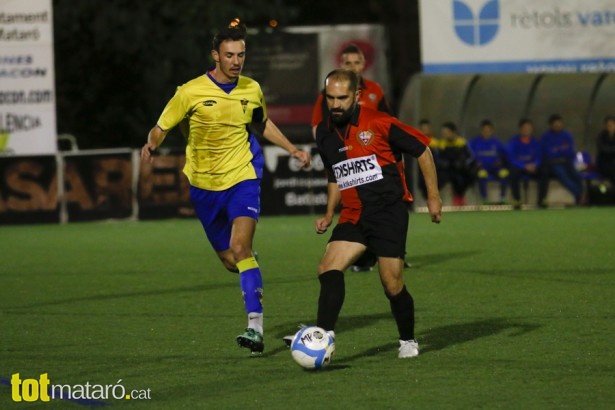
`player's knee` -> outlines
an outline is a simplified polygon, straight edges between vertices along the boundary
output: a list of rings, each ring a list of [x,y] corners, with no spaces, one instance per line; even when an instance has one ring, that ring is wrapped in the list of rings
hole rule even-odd
[[[398,294],[402,290],[404,286],[404,282],[402,274],[391,274],[389,271],[389,274],[383,274],[382,271],[380,275],[381,277],[381,282],[385,292],[389,295],[393,296]]]
[[[230,247],[232,255],[236,261],[242,260],[252,256],[252,251],[251,247],[238,241],[236,242],[232,242]]]
[[[335,270],[344,271],[351,263],[350,259],[346,264],[338,258],[332,258],[328,256],[330,255],[325,255],[320,261],[318,265],[318,275],[320,275],[331,270]]]
[[[328,271],[329,270],[328,267],[329,265],[322,260],[321,260],[318,265],[317,269],[318,275],[320,275]]]
[[[234,258],[231,258],[229,254],[224,254],[226,255],[219,255],[219,258],[222,263],[227,270],[233,273],[237,273],[239,272],[235,262]]]
[[[387,295],[394,296],[399,294],[402,290],[404,286],[404,284],[402,280],[398,280],[400,281],[392,281],[383,284],[384,290]]]

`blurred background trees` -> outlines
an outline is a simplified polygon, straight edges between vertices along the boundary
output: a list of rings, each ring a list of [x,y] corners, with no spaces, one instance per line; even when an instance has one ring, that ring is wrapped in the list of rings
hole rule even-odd
[[[329,24],[375,23],[387,26],[389,42],[383,46],[387,51],[394,94],[389,98],[395,103],[411,74],[420,70],[418,43],[418,13],[416,0],[371,0],[361,1],[339,0],[236,0],[232,1],[210,0],[149,0],[145,1],[123,0],[54,0],[55,66],[58,132],[76,135],[80,149],[111,147],[137,147],[142,145],[148,132],[177,86],[203,73],[212,63],[209,56],[213,34],[234,17],[239,17],[251,28],[268,28],[270,20],[277,20],[277,29],[287,26]]]

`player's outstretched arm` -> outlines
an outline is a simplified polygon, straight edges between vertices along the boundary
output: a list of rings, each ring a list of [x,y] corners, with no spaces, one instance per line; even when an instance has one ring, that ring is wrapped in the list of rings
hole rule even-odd
[[[268,119],[265,124],[263,135],[266,139],[288,151],[290,155],[300,161],[302,168],[309,167],[311,160],[310,154],[295,147],[286,137],[272,121]]]
[[[434,160],[430,149],[427,147],[425,151],[418,158],[418,163],[424,178],[427,191],[427,206],[433,223],[440,223],[441,219],[442,203],[438,188],[437,175]]]
[[[152,154],[160,145],[163,141],[168,131],[164,131],[156,125],[150,131],[148,135],[148,139],[146,144],[142,147],[141,154],[141,158],[142,160],[151,162],[153,159]]]

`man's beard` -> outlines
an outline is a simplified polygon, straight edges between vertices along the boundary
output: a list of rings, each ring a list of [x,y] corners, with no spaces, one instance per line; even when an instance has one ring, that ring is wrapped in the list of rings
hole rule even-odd
[[[331,110],[330,117],[332,122],[336,125],[344,125],[348,123],[353,114],[357,104],[354,104],[346,110],[336,109]],[[342,113],[339,115],[334,115],[334,113]]]

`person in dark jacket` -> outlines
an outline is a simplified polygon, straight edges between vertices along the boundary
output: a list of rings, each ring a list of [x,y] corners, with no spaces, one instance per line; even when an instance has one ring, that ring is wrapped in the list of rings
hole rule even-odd
[[[611,182],[611,184],[615,185],[615,116],[610,115],[604,118],[604,129],[599,134],[597,138],[597,151],[596,164],[597,170],[600,174]]]
[[[549,179],[555,178],[572,194],[577,205],[581,204],[583,195],[583,181],[581,176],[575,168],[574,163],[576,155],[574,140],[572,134],[564,128],[564,123],[562,117],[557,114],[552,114],[549,119],[549,129],[541,136],[542,160],[541,175],[539,183],[538,204],[539,207],[546,207],[545,201],[548,191]]]

